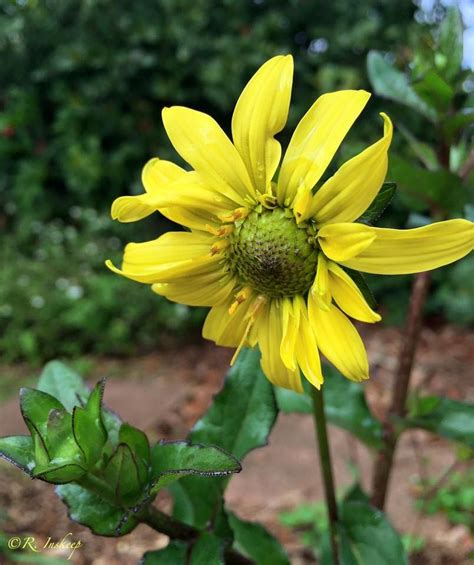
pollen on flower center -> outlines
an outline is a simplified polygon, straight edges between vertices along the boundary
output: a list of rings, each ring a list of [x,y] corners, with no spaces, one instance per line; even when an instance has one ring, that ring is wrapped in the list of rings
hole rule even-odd
[[[313,283],[317,265],[317,250],[307,229],[297,225],[293,216],[286,213],[284,209],[277,208],[273,210],[264,210],[260,213],[255,211],[251,212],[231,236],[230,255],[231,268],[242,281],[260,293],[273,297],[293,296],[306,293]]]

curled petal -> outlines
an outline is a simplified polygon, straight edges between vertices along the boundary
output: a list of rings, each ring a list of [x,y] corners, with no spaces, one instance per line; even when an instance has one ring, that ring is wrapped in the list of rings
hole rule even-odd
[[[266,193],[280,160],[281,154],[281,146],[274,136],[283,129],[287,119],[291,93],[293,70],[293,60],[291,56],[278,56],[271,59],[261,66],[246,86],[239,98],[234,111],[232,121],[232,132],[234,143],[244,162],[255,187],[261,193]]]

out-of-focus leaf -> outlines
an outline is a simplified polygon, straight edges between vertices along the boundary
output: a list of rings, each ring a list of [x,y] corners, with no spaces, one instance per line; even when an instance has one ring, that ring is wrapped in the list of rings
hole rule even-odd
[[[474,123],[474,109],[470,108],[467,108],[462,110],[451,116],[446,117],[443,121],[442,124],[443,133],[451,140],[461,131],[465,128]]]
[[[203,532],[193,546],[192,549],[190,561],[190,565],[224,565],[224,561],[223,557],[224,551],[222,540],[221,540],[213,534],[209,532]]]
[[[78,406],[74,407],[72,417],[74,436],[77,443],[83,451],[87,462],[90,467],[94,465],[101,455],[102,451],[107,439],[107,433],[102,420],[102,402],[103,390],[105,381],[100,381],[94,388],[89,397],[85,408]]]
[[[375,418],[370,411],[364,396],[364,390],[362,385],[344,378],[332,367],[325,365],[323,369],[325,380],[323,386],[326,416],[329,422],[350,432],[368,446],[377,449],[381,447],[382,427],[380,421]],[[284,412],[312,413],[312,403],[308,394],[302,394],[275,387],[279,408]]]
[[[423,164],[427,169],[433,171],[439,168],[437,156],[435,150],[428,144],[420,141],[404,126],[399,123],[397,128],[408,142],[411,149],[416,156]]]
[[[397,188],[396,183],[390,182],[385,182],[376,197],[367,210],[358,218],[358,222],[373,224],[377,221],[389,205],[392,200]]]
[[[168,546],[162,549],[145,553],[142,560],[143,565],[186,565],[187,563],[188,544],[178,541],[171,541]]]
[[[184,441],[175,441],[173,442],[163,442],[155,444],[151,451],[151,474],[154,485],[151,492],[155,492],[167,485],[187,475],[197,475],[221,477],[240,471],[241,467],[237,459],[233,456],[217,447],[194,444]]]
[[[444,113],[447,111],[454,96],[454,89],[435,71],[431,69],[424,75],[422,79],[413,84],[413,88],[418,95],[428,104],[436,108],[440,113]]]
[[[43,370],[38,383],[37,389],[49,394],[58,399],[70,413],[74,407],[86,401],[89,395],[89,391],[83,381],[81,376],[64,364],[58,361],[52,361],[47,363]]]
[[[26,473],[30,474],[35,465],[33,439],[29,436],[11,436],[0,438],[0,457],[17,466]]]
[[[406,75],[387,62],[382,54],[376,51],[372,51],[368,53],[367,62],[367,67],[369,79],[376,94],[407,106],[434,122],[437,120],[437,112],[431,107],[418,95],[410,84]]]
[[[402,200],[413,209],[417,211],[422,211],[434,204],[438,205],[441,209],[450,212],[461,212],[466,202],[467,195],[460,178],[447,170],[429,171],[401,157],[393,155],[390,161],[389,168],[390,175],[397,183],[399,187],[399,194]]]
[[[228,513],[229,518],[229,522],[234,534],[235,544],[237,550],[243,553],[255,561],[256,565],[289,565],[289,559],[284,549],[275,537],[270,534],[261,524],[242,520],[232,513]]]
[[[411,412],[407,418],[403,421],[404,426],[411,428],[416,427],[430,431],[438,435],[467,445],[474,448],[474,404],[466,402],[457,401],[442,397],[432,396],[428,396],[413,400]]]
[[[345,565],[370,565],[377,563],[388,565],[408,565],[408,561],[401,538],[388,521],[383,513],[366,502],[359,491],[352,490],[339,507],[339,520],[338,524],[339,542],[339,548],[341,563]],[[333,564],[328,536],[325,534],[323,543],[321,565],[329,565]]]
[[[70,518],[75,521],[90,528],[95,535],[110,536],[124,535],[134,529],[138,523],[137,519],[132,515],[125,515],[123,509],[114,506],[107,502],[102,498],[90,491],[76,484],[69,484],[56,487],[56,492],[68,508],[68,513]]]
[[[460,12],[457,7],[452,7],[447,10],[446,15],[440,26],[439,46],[439,50],[445,57],[443,64],[438,67],[443,76],[449,81],[453,80],[460,71],[463,57],[463,25]]]

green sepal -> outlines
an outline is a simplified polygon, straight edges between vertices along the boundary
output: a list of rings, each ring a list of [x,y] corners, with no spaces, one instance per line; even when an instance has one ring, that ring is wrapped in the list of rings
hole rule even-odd
[[[85,469],[76,463],[62,460],[58,460],[46,466],[36,466],[32,475],[35,478],[40,479],[53,484],[63,484],[77,481],[83,477],[86,472]]]
[[[138,523],[138,519],[132,514],[126,512],[121,508],[114,505],[106,501],[98,495],[83,487],[76,484],[69,484],[56,487],[56,492],[68,508],[68,514],[70,519],[90,528],[93,533],[97,535],[108,536],[119,536],[127,534],[135,528]]]
[[[289,565],[290,561],[284,549],[277,539],[268,532],[264,526],[256,522],[244,521],[232,513],[228,512],[229,522],[234,534],[234,543],[236,549],[255,561],[256,565]]]
[[[405,428],[421,428],[448,439],[462,443],[474,449],[474,404],[450,399],[433,395],[420,397],[412,396],[409,401],[409,405],[410,411],[408,415],[400,424]]]
[[[130,448],[127,444],[119,444],[106,466],[104,470],[104,476],[107,483],[113,490],[117,504],[121,506],[129,507],[136,503],[140,500],[142,493],[142,489],[139,478],[137,465],[133,454]]]
[[[134,456],[137,467],[139,479],[142,485],[147,484],[150,477],[151,453],[148,439],[145,433],[138,429],[126,423],[123,423],[120,428],[119,435],[119,443],[128,445]]]
[[[98,382],[90,394],[85,407],[76,406],[73,408],[72,425],[75,440],[81,449],[90,469],[98,461],[102,453],[103,448],[107,440],[107,434],[102,417],[102,400],[105,380]]]
[[[34,446],[32,437],[28,436],[10,436],[0,438],[0,457],[17,467],[29,475],[35,466]]]
[[[22,415],[31,433],[33,434],[33,430],[40,434],[41,438],[45,441],[47,433],[48,418],[51,410],[65,410],[61,402],[49,394],[32,388],[20,388],[20,407]]]
[[[239,461],[232,455],[217,447],[182,441],[172,441],[170,442],[161,442],[154,445],[151,451],[151,477],[153,484],[151,492],[155,493],[162,488],[187,475],[200,475],[208,477],[221,477],[240,472],[241,468]]]
[[[397,184],[394,182],[385,182],[380,189],[376,197],[368,208],[356,221],[361,223],[374,224],[379,219],[391,202],[397,189]]]
[[[83,458],[81,450],[75,440],[73,435],[71,414],[64,409],[52,409],[49,414],[47,424],[47,431],[45,441],[49,455],[51,460],[56,459],[69,459],[78,462],[82,462]]]

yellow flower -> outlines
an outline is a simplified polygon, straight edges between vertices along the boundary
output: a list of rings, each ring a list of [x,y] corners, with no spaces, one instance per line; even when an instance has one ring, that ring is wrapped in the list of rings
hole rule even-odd
[[[232,117],[232,142],[210,115],[178,106],[163,109],[163,123],[174,148],[193,169],[189,172],[170,162],[156,158],[147,163],[143,171],[144,195],[120,197],[112,204],[112,217],[123,222],[140,220],[157,210],[190,231],[166,233],[154,241],[128,244],[125,249],[122,271],[107,262],[110,269],[131,279],[152,285],[153,291],[174,301],[195,306],[212,306],[203,329],[204,337],[224,346],[236,347],[260,345],[263,372],[276,385],[302,391],[301,373],[318,389],[323,381],[318,350],[348,378],[359,382],[369,377],[368,359],[361,338],[349,318],[374,324],[381,317],[371,309],[344,267],[368,273],[391,274],[415,273],[448,264],[468,254],[473,249],[474,224],[459,218],[415,229],[401,230],[377,228],[355,222],[371,204],[385,179],[392,132],[392,121],[383,113],[384,136],[341,167],[332,177],[321,183],[321,178],[343,139],[371,96],[365,91],[346,90],[322,95],[302,118],[280,163],[282,148],[274,136],[283,129],[287,119],[292,84],[293,64],[292,56],[276,56],[265,63],[252,78],[240,96]],[[273,179],[280,164],[278,180]]]

